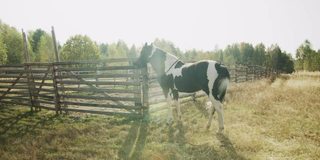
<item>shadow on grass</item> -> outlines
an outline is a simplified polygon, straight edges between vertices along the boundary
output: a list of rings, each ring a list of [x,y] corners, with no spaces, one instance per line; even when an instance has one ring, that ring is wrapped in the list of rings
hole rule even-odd
[[[120,159],[126,159],[124,160],[131,159],[141,159],[142,152],[143,152],[148,134],[149,119],[148,118],[146,119],[135,119],[132,123],[131,127],[126,138],[124,142],[119,150],[118,155]],[[149,115],[149,113],[147,113],[146,117],[150,116]]]
[[[181,146],[185,145],[189,145],[189,147],[186,147],[189,153],[192,158],[188,158],[191,159],[211,159],[216,160],[227,159],[240,160],[244,160],[248,159],[244,157],[243,156],[238,154],[230,139],[226,136],[223,134],[216,134],[216,137],[219,141],[221,145],[221,149],[217,150],[214,146],[210,145],[207,143],[205,144],[195,145],[188,143],[185,137],[184,136],[185,132],[187,132],[187,127],[182,126],[182,123],[181,126],[177,125],[177,127],[181,133],[177,138],[179,138],[175,140],[179,142]],[[197,101],[193,104],[199,112],[207,119],[209,115],[207,110],[205,107],[205,102],[207,101]],[[170,130],[169,133],[169,137],[174,137],[174,136]],[[169,142],[174,142],[174,140],[169,140]],[[175,159],[175,157],[171,157],[171,159]],[[168,129],[171,130],[175,130],[173,129]]]
[[[48,117],[39,117],[36,113],[28,111],[24,112],[22,112],[19,110],[13,109],[6,107],[1,107],[0,110],[0,140],[2,143],[5,139],[5,137],[12,137],[16,138],[18,137],[22,137],[26,134],[35,132],[35,129],[41,126],[44,126],[50,124],[48,123],[53,123],[53,119],[57,116],[55,114]]]
[[[16,125],[17,125],[18,122],[24,118],[26,118],[32,115],[32,112],[28,111],[29,112],[20,113],[16,115],[12,113],[12,111],[1,109],[1,113],[5,113],[6,111],[7,115],[9,113],[11,114],[6,116],[8,117],[1,117],[0,120],[0,129],[1,127],[0,135],[3,135],[7,133],[7,131],[8,131]],[[10,112],[7,112],[8,111]]]
[[[182,122],[177,122],[177,124],[173,126],[174,125],[169,125],[168,135],[168,139],[170,143],[178,143],[179,145],[183,145],[187,142],[185,137],[186,129],[188,129],[184,126],[183,126]]]
[[[230,159],[242,160],[246,160],[247,159],[237,153],[232,143],[229,138],[222,134],[217,134],[217,136],[216,136],[218,140],[219,140],[222,145],[221,147],[222,147],[226,150],[227,154],[227,158]]]
[[[186,130],[187,128],[183,126],[184,125],[178,123],[178,125],[174,127],[169,127],[169,133],[168,131],[169,141],[171,143],[176,143],[180,146],[178,147],[182,150],[184,150],[187,152],[184,158],[189,159],[213,160],[231,159],[234,160],[247,160],[246,158],[238,154],[232,143],[229,138],[222,134],[217,134],[216,137],[219,141],[221,144],[221,149],[217,150],[215,146],[211,145],[208,143],[197,145],[188,143],[186,138],[185,136]],[[174,154],[170,154],[168,159],[181,159]]]

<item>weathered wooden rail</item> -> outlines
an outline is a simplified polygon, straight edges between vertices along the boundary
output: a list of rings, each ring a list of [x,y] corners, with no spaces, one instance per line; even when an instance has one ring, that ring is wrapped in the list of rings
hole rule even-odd
[[[30,106],[31,110],[36,110],[45,109],[54,110],[58,113],[64,111],[73,111],[90,113],[111,114],[140,114],[145,107],[146,99],[143,90],[147,89],[143,84],[145,76],[142,69],[138,69],[129,65],[130,59],[110,59],[105,61],[87,62],[67,62],[45,63],[26,63],[22,65],[10,65],[0,66],[0,104],[16,104]],[[121,66],[116,65],[121,61]]]
[[[8,65],[0,66],[0,104],[15,104],[29,106],[33,112],[43,109],[55,110],[58,113],[71,111],[111,115],[114,114],[129,115],[127,114],[141,115],[144,111],[157,104],[165,102],[164,96],[153,72],[150,68],[146,68],[138,69],[131,65],[132,59],[123,58],[119,59],[108,59],[103,61],[87,62],[66,62],[44,63],[26,63],[22,65]],[[235,66],[229,66],[231,81],[237,83],[259,79],[270,76],[272,71],[259,66],[249,66],[237,65]],[[180,93],[182,103],[194,100],[199,97],[206,96],[201,92],[193,94]],[[159,110],[155,108],[153,111]]]

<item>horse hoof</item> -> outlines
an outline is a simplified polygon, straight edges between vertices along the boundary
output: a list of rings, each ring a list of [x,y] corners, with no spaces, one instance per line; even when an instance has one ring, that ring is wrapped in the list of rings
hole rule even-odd
[[[220,134],[223,134],[224,130],[224,128],[219,128],[218,132],[216,133]]]

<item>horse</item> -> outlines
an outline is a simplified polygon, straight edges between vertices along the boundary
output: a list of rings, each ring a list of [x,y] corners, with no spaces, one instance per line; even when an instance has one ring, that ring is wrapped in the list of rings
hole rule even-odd
[[[172,123],[173,115],[172,110],[174,109],[170,103],[172,99],[174,100],[179,121],[181,121],[181,113],[179,99],[179,92],[193,93],[201,90],[205,92],[209,100],[209,118],[206,127],[208,129],[210,128],[213,115],[217,110],[218,116],[219,133],[223,132],[224,128],[223,102],[229,82],[230,77],[228,69],[223,65],[215,61],[209,60],[203,60],[193,63],[185,63],[175,56],[153,45],[152,42],[149,46],[146,42],[141,51],[140,55],[133,64],[139,68],[146,67],[149,62],[156,73],[157,79],[162,89],[164,95],[168,103],[168,115],[167,122],[168,124]]]

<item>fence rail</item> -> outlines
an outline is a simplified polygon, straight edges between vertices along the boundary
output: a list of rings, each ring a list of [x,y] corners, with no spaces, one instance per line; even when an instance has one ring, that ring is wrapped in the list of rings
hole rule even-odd
[[[141,115],[145,109],[152,107],[153,105],[165,102],[162,91],[157,81],[155,73],[149,68],[138,69],[131,65],[134,59],[123,58],[119,59],[108,59],[104,61],[84,62],[66,62],[44,63],[26,63],[22,65],[6,65],[0,66],[0,104],[14,104],[30,106],[31,110],[38,110],[45,109],[54,110],[58,113],[65,111],[73,111],[91,113],[108,114],[106,115],[115,114],[125,115],[130,114]],[[228,66],[232,83],[239,83],[263,78],[275,73],[271,70],[263,67],[250,65],[237,65],[233,66]],[[181,103],[192,101],[199,97],[206,96],[201,92],[191,94],[187,93],[180,93]]]
[[[23,65],[12,65],[0,66],[0,103],[17,104],[30,106],[31,110],[39,110],[43,109],[55,110],[58,114],[62,111],[74,111],[91,113],[110,114],[139,114],[144,108],[142,101],[143,97],[142,92],[141,81],[142,74],[141,70],[129,65],[130,59],[110,59],[105,61],[85,62],[66,62],[44,63],[26,63]],[[121,67],[116,65],[121,63]]]

